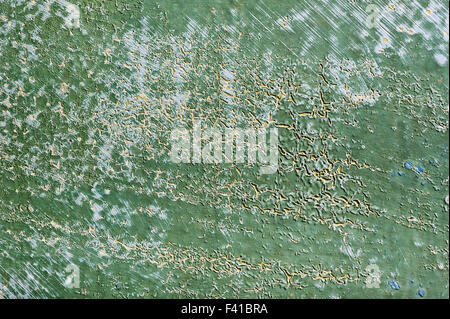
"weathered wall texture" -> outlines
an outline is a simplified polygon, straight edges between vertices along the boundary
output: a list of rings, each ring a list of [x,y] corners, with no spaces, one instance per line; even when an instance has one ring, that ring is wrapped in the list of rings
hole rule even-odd
[[[238,0],[202,1],[0,0],[0,298],[32,297],[129,297],[364,298],[448,298],[448,189],[449,164],[448,95],[448,3],[444,1],[370,1],[335,0],[321,1],[242,1]],[[190,129],[197,118],[205,128],[278,128],[279,147],[278,172],[261,176],[258,165],[245,163],[194,164],[170,162],[171,130],[180,127]],[[71,276],[79,271],[79,288]]]

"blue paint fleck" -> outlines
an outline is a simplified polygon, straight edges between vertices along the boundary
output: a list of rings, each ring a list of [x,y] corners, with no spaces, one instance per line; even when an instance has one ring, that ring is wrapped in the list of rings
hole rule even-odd
[[[416,166],[415,169],[420,173],[424,173],[425,172],[424,168],[420,167],[421,166]]]
[[[427,183],[424,181],[422,181],[421,184],[423,186]]]
[[[389,281],[388,282],[388,283],[391,287],[392,288],[396,290],[399,290],[400,288],[399,284],[396,282],[392,280],[391,280]]]
[[[119,285],[118,283],[116,286],[116,289],[120,289],[121,287],[120,283]]]
[[[425,295],[425,291],[422,289],[421,288],[418,292],[418,294],[421,298],[422,297]]]

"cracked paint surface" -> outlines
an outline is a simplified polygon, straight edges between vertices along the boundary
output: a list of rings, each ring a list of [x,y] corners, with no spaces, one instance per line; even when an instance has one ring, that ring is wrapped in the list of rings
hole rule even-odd
[[[197,1],[176,1],[0,0],[0,298],[126,298],[448,298],[448,176],[449,172],[448,89],[448,4],[443,1],[372,1],[380,11],[376,25],[368,27],[367,2],[347,0],[309,1]],[[178,127],[190,128],[197,118],[205,127],[232,128],[279,128],[279,168],[276,174],[260,175],[258,166],[244,163],[212,165],[170,163],[170,131]],[[80,287],[65,288],[66,267],[72,263],[80,269]],[[378,289],[366,286],[373,264],[380,270]]]

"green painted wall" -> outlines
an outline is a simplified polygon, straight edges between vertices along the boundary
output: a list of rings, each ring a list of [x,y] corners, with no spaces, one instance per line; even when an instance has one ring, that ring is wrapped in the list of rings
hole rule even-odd
[[[422,298],[448,298],[449,268],[449,206],[444,202],[449,190],[448,2],[442,1],[365,1],[339,0],[317,1],[223,1],[113,1],[87,0],[49,1],[0,0],[0,298],[156,298],[235,298]],[[259,165],[245,163],[221,164],[177,164],[170,162],[170,132],[178,127],[191,128],[194,119],[201,120],[204,127],[279,128],[279,167],[276,174],[259,175]],[[72,272],[65,268],[72,264],[79,268],[79,287],[68,288],[64,284]]]

